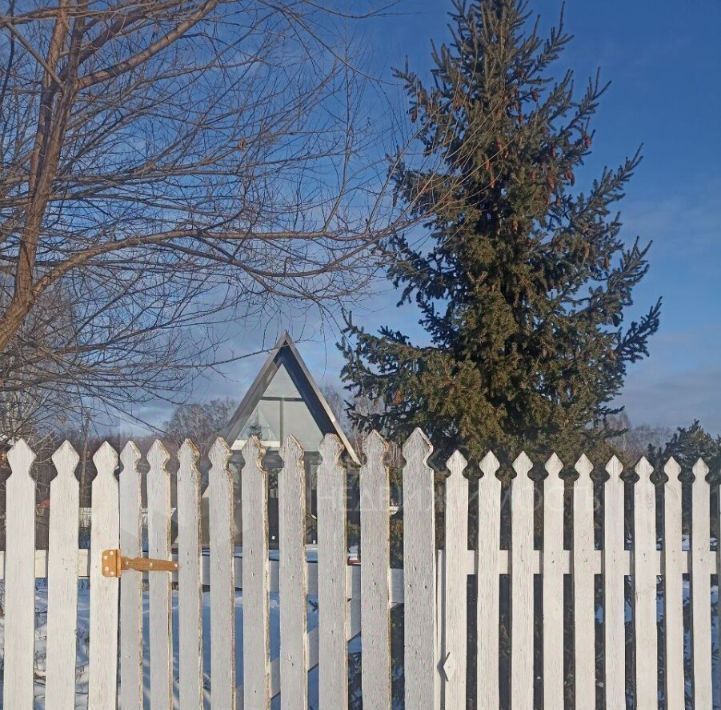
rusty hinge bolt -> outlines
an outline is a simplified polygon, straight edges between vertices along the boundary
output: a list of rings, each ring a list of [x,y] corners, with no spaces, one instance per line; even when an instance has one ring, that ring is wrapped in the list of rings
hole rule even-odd
[[[121,577],[122,571],[130,569],[138,571],[157,572],[164,571],[173,572],[178,570],[178,563],[174,561],[139,557],[136,558],[124,557],[119,549],[109,549],[102,552],[102,574],[106,577]]]

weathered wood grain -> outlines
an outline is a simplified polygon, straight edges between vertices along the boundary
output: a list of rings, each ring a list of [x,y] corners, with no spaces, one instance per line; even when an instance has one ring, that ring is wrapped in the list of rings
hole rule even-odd
[[[180,707],[201,708],[203,703],[202,666],[203,654],[201,609],[202,605],[202,589],[200,559],[200,474],[198,468],[199,453],[194,444],[187,438],[183,443],[178,454],[179,465],[177,477],[177,520],[178,528],[177,539],[179,568],[178,573],[178,615],[179,679],[178,694]]]
[[[29,473],[36,455],[21,438],[8,453],[8,460],[12,472],[6,483],[6,532],[4,622],[5,626],[3,707],[30,710],[33,706],[34,631],[35,627],[34,608],[35,587],[34,568],[36,483]]]
[[[361,681],[364,705],[373,708],[391,708],[391,674],[389,591],[388,577],[390,564],[389,539],[389,483],[388,470],[385,464],[386,443],[375,430],[367,436],[364,442],[365,462],[360,470],[361,526],[361,615],[363,630],[361,642],[363,657]]]
[[[77,622],[77,592],[78,588],[77,565],[79,508],[79,485],[74,473],[80,457],[67,440],[53,455],[52,459],[57,473],[50,486],[49,557],[48,580],[46,677],[46,694],[45,705],[47,710],[73,710],[75,706],[75,674],[68,671],[68,659],[76,658]]]

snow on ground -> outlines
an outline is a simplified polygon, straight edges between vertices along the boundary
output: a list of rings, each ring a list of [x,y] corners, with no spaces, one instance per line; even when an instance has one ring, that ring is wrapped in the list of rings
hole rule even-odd
[[[87,708],[89,631],[89,585],[85,579],[79,582],[78,605],[76,676],[76,706],[77,710]],[[45,705],[45,664],[47,629],[47,588],[45,580],[37,580],[36,585],[35,607],[36,615],[34,676],[35,678],[35,708],[42,709]],[[204,684],[207,691],[210,686],[210,614],[209,593],[204,593],[203,600],[204,671],[205,675]],[[271,594],[269,606],[270,612],[270,631],[271,659],[277,658],[280,645],[279,616],[279,599],[277,594]],[[242,685],[242,592],[236,592],[236,682],[238,686]],[[148,625],[149,606],[147,591],[143,597],[144,637],[144,683],[147,703],[149,686]],[[175,694],[177,699],[178,637],[178,613],[177,594],[173,592],[172,615],[174,642]],[[318,685],[317,678],[317,668],[309,673],[309,707],[317,708]],[[308,597],[308,631],[317,626],[317,601],[315,597]],[[0,618],[0,649],[4,648],[4,626]],[[279,698],[275,698],[272,708],[279,707]],[[2,671],[2,658],[0,654],[0,674]]]

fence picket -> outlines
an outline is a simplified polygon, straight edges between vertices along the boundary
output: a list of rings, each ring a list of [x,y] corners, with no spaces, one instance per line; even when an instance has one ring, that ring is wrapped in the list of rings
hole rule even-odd
[[[325,436],[320,446],[322,461],[318,469],[317,480],[318,578],[319,630],[319,705],[322,710],[348,710],[348,694],[347,687],[348,670],[347,649],[348,627],[346,608],[347,591],[346,586],[347,546],[345,511],[346,507],[346,470],[339,462],[343,448],[339,438],[330,434]]]
[[[75,674],[68,672],[69,660],[76,658],[78,581],[77,574],[79,504],[79,485],[74,473],[80,457],[67,440],[51,457],[58,475],[50,483],[49,559],[48,576],[46,682],[46,710],[72,710],[75,706]]]
[[[148,577],[149,593],[150,696],[152,710],[169,710],[172,704],[172,630],[171,607],[171,576],[166,573],[150,573]],[[170,478],[166,466],[169,456],[168,451],[160,441],[156,440],[152,445],[147,457],[150,468],[147,477],[147,516],[148,556],[157,559],[170,559]]]
[[[388,470],[384,462],[386,443],[377,431],[373,431],[366,438],[363,446],[366,460],[360,470],[361,525],[361,616],[363,631],[361,639],[363,659],[361,681],[364,707],[377,708],[391,708],[391,668],[389,604],[390,596],[388,574],[390,563],[389,540],[389,483]]]
[[[594,548],[594,501],[593,482],[590,476],[593,466],[586,456],[582,455],[575,466],[578,476],[573,489],[573,573],[575,692],[577,705],[580,700],[585,707],[595,707],[595,610],[593,556]]]
[[[493,452],[488,452],[480,463],[482,475],[478,483],[478,528],[476,573],[477,593],[477,692],[478,710],[497,710],[499,706],[499,599],[500,593],[498,572],[500,552],[500,507],[501,483],[495,475],[500,465]]]
[[[442,658],[444,681],[445,708],[461,708],[465,706],[466,697],[467,649],[467,572],[466,561],[468,545],[468,481],[463,474],[468,462],[457,450],[447,461],[448,476],[445,485],[444,585],[443,604],[444,613]]]
[[[678,477],[682,469],[672,457],[663,468],[667,478],[664,488],[664,523],[662,567],[664,595],[665,693],[667,710],[685,710],[684,666],[683,655],[684,650],[683,627],[683,571],[682,548],[682,502],[681,483]]]
[[[99,710],[116,707],[117,691],[118,615],[119,587],[117,578],[104,577],[102,573],[102,554],[104,550],[119,548],[119,498],[118,483],[114,475],[118,462],[118,456],[115,450],[105,441],[92,458],[98,473],[92,483],[92,500],[90,554],[90,619],[88,707]]]
[[[513,480],[511,486],[511,648],[511,689],[514,707],[529,708],[533,707],[533,660],[534,650],[533,607],[533,526],[534,492],[533,482],[528,476],[533,464],[523,451],[512,464],[517,475]]]
[[[403,515],[404,535],[403,539],[404,569],[404,612],[412,622],[404,627],[405,708],[409,710],[429,710],[435,706],[437,677],[436,642],[436,596],[434,474],[426,462],[433,450],[430,442],[420,429],[416,428],[402,448],[405,463],[402,474],[403,486]],[[452,663],[460,664],[460,659],[448,660]]]
[[[203,707],[202,663],[203,654],[202,639],[202,590],[200,560],[200,476],[198,468],[199,453],[192,441],[186,439],[181,446],[178,455],[179,465],[177,477],[177,501],[178,587],[179,679],[178,698],[180,707]]]
[[[607,708],[625,707],[626,701],[625,676],[625,595],[624,586],[625,564],[624,537],[624,482],[621,477],[623,467],[619,459],[613,455],[606,467],[609,477],[604,486],[604,529],[603,558],[604,640],[604,684]]]
[[[143,585],[142,574],[122,574],[120,582],[120,677],[119,704],[123,710],[141,707],[143,702],[142,593]],[[119,478],[120,548],[123,554],[132,557],[138,557],[142,554],[141,483],[141,474],[137,468],[142,455],[134,442],[128,442],[122,450],[120,458],[123,466]]]
[[[6,532],[4,621],[5,625],[3,706],[7,708],[29,709],[33,707],[35,578],[34,571],[35,539],[35,510],[36,483],[29,473],[36,456],[21,438],[10,450],[7,456],[12,472],[6,483]]]
[[[544,465],[549,476],[544,480],[543,499],[543,546],[542,569],[543,619],[543,707],[548,708],[562,708],[564,701],[564,681],[563,664],[558,661],[563,658],[563,559],[564,480],[559,476],[564,466],[555,452]]]
[[[225,441],[218,437],[210,449],[209,497],[210,563],[210,623],[211,653],[210,658],[211,698],[214,707],[235,708],[235,606],[233,521],[233,480],[228,466],[230,451]],[[250,609],[246,608],[246,592],[244,588],[244,629],[253,629],[252,634],[244,634],[244,638],[258,633],[255,627],[246,625]],[[248,703],[245,707],[262,708],[260,704]],[[251,554],[250,550],[244,549],[243,565],[246,561],[246,553]],[[245,662],[249,661],[248,656],[244,656]]]
[[[634,550],[633,561],[634,595],[635,667],[636,709],[641,710],[655,710],[658,706],[657,677],[657,623],[656,564],[655,487],[650,477],[653,471],[652,465],[643,457],[635,468],[639,478],[634,487]]]
[[[694,480],[692,486],[691,567],[692,648],[694,708],[712,708],[711,662],[711,610],[710,587],[710,488],[706,479],[709,469],[703,460],[699,459],[693,467]]]
[[[283,465],[278,478],[279,531],[280,559],[279,567],[281,706],[282,710],[307,707],[306,596],[307,592],[305,539],[306,531],[305,471],[302,447],[293,436],[287,436],[280,451]]]

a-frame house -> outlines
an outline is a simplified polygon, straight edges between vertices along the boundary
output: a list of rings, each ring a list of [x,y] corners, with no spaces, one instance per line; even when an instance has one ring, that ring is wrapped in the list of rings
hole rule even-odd
[[[232,417],[225,432],[225,438],[233,451],[231,465],[237,474],[242,458],[241,451],[250,435],[257,435],[266,450],[264,465],[269,474],[269,534],[271,545],[277,540],[277,473],[282,466],[279,450],[285,437],[292,434],[303,447],[306,476],[308,513],[315,514],[315,485],[317,468],[320,462],[319,445],[325,434],[336,434],[344,447],[344,456],[349,464],[360,465],[358,456],[302,358],[289,334],[285,332],[275,345]],[[241,529],[240,505],[235,505],[236,533]],[[204,516],[207,522],[207,500],[203,501]],[[207,540],[207,528],[204,521],[204,540]]]
[[[354,463],[359,464],[358,457],[299,353],[290,335],[285,331],[278,341],[229,422],[226,439],[234,450],[241,449],[250,435],[256,434],[268,451],[278,450],[286,436],[292,434],[299,442],[307,454],[316,454],[323,436],[330,433],[338,436],[345,449],[346,454]]]

